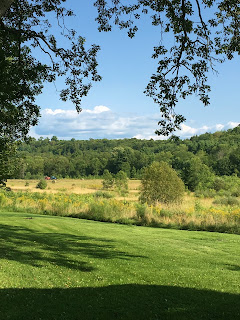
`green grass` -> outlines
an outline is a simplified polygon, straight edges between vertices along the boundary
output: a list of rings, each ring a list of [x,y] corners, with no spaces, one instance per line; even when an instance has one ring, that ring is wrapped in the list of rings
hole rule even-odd
[[[26,214],[0,212],[0,319],[21,320],[42,320],[115,319],[143,320],[158,319],[240,319],[239,284],[240,266],[240,239],[239,235],[159,229],[111,224],[77,219]]]

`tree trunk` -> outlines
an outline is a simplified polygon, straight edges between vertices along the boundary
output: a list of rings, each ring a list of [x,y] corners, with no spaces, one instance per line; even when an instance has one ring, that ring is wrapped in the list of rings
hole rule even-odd
[[[0,17],[2,17],[9,8],[14,0],[1,0],[0,7]]]

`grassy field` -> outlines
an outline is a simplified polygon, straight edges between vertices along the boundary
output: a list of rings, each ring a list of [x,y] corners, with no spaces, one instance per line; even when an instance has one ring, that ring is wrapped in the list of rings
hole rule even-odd
[[[62,217],[56,217],[16,213],[0,212],[0,254],[1,258],[0,273],[0,319],[21,320],[41,320],[114,319],[149,319],[197,319],[235,320],[240,318],[239,287],[240,255],[240,237],[236,235],[202,232],[194,232],[119,225]]]
[[[129,180],[129,194],[124,197],[120,197],[116,190],[102,190],[102,184],[100,179],[84,180],[63,179],[53,183],[49,181],[46,189],[42,190],[36,188],[37,180],[9,180],[8,185],[13,192],[0,193],[0,210],[34,213],[39,214],[43,213],[47,215],[68,216],[93,220],[118,223],[170,228],[189,230],[213,231],[240,234],[240,208],[239,201],[236,197],[230,200],[235,202],[231,205],[227,204],[217,203],[215,198],[203,198],[196,197],[194,193],[186,193],[182,203],[169,205],[163,204],[158,204],[155,206],[149,206],[139,203],[138,198],[140,185],[140,181],[134,180]]]
[[[13,191],[19,191],[40,192],[55,193],[62,192],[66,193],[85,194],[90,194],[102,189],[102,179],[61,179],[53,182],[51,181],[47,181],[47,188],[44,190],[37,189],[36,186],[39,180],[29,180],[13,179],[9,179],[6,186],[10,187]],[[128,199],[137,200],[140,186],[140,180],[129,180],[129,192]],[[122,197],[119,197],[116,195],[117,199]]]
[[[62,179],[56,181],[56,183],[51,181],[47,181],[47,188],[43,190],[36,188],[36,186],[39,180],[32,180],[12,179],[7,180],[7,186],[11,188],[14,192],[22,191],[35,192],[51,194],[59,193],[70,194],[93,194],[102,189],[102,180],[100,179]],[[140,180],[129,180],[128,185],[129,190],[129,194],[124,197],[119,196],[116,192],[110,190],[110,192],[114,197],[116,199],[120,200],[133,201],[137,201],[139,196],[140,188]],[[188,207],[194,206],[195,198],[191,195],[186,194],[183,202],[180,206],[181,209],[190,208]],[[211,207],[213,199],[207,198],[209,199],[199,199],[200,203],[206,207]],[[179,204],[176,206],[179,208]]]

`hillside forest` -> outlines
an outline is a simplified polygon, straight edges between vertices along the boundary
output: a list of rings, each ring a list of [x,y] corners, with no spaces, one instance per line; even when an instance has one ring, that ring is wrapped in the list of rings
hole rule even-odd
[[[213,133],[208,133],[198,136],[194,136],[189,139],[182,140],[178,138],[174,139],[172,138],[162,141],[130,139],[114,140],[101,139],[79,140],[72,139],[68,141],[64,140],[59,140],[54,136],[50,139],[39,138],[38,140],[32,137],[28,143],[24,143],[19,146],[18,151],[17,167],[10,178],[29,179],[37,179],[53,175],[59,178],[91,178],[102,177],[103,173],[107,170],[114,175],[120,171],[124,171],[130,179],[141,179],[143,169],[155,161],[162,161],[166,162],[175,169],[187,188],[191,191],[195,191],[198,189],[224,189],[224,185],[228,188],[228,184],[232,185],[239,181],[240,173],[240,125],[236,128]]]

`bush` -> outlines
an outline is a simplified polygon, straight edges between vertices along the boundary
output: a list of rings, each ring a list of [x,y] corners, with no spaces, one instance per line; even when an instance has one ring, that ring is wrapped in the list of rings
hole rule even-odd
[[[43,179],[39,181],[36,187],[37,188],[42,189],[46,189],[47,188],[47,184],[46,180]]]
[[[110,199],[108,198],[113,198],[113,195],[107,192],[100,191],[96,191],[98,192],[95,192],[94,196],[97,198],[101,197],[103,198]]]
[[[231,176],[226,176],[216,177],[214,182],[213,187],[218,193],[219,195],[226,196],[232,196],[236,197],[240,196],[240,180],[238,176],[233,175]]]
[[[136,210],[136,214],[139,219],[144,219],[146,217],[147,209],[148,208],[146,204],[144,204],[136,203],[135,206]]]
[[[0,206],[4,206],[6,204],[7,200],[7,199],[3,193],[0,193]]]
[[[109,171],[110,170],[105,169],[103,175],[103,182],[102,180],[103,189],[111,189],[113,187],[114,183],[114,179],[112,175]]]
[[[185,188],[183,181],[179,178],[175,170],[170,167],[167,163],[163,162],[154,162],[149,167],[145,169],[141,183],[141,192],[139,200],[143,203],[146,202],[149,204],[153,204],[157,202],[170,203],[177,202],[181,202],[183,198],[184,194]]]
[[[128,179],[127,175],[124,171],[120,170],[116,175],[115,180],[115,187],[120,196],[126,196],[128,193]]]
[[[225,198],[220,198],[213,201],[213,205],[214,204],[224,205],[229,206],[227,205],[232,206],[238,206],[239,204],[238,198],[237,200],[235,197],[223,197]]]
[[[240,189],[239,189],[232,191],[231,196],[236,197],[240,197]]]
[[[216,190],[212,189],[208,189],[204,190],[199,189],[195,191],[195,196],[201,198],[214,198],[217,194]]]

